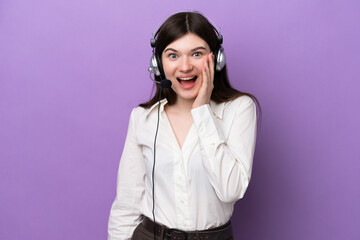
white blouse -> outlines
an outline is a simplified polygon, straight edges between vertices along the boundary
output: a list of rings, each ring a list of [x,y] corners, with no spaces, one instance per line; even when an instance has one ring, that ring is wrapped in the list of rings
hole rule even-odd
[[[155,175],[155,221],[170,227],[188,231],[197,230],[202,230],[219,226],[227,222],[231,217],[234,205],[237,200],[243,197],[250,181],[256,138],[256,106],[253,100],[247,96],[242,96],[232,101],[218,104],[212,101],[208,104],[191,110],[193,122],[181,150],[164,109],[165,99],[161,101],[159,129],[156,148]],[[117,194],[110,213],[108,228],[108,240],[119,240],[130,239],[136,226],[140,223],[143,215],[152,219],[152,170],[154,154],[154,140],[158,115],[157,110],[158,103],[148,109],[138,107],[133,109],[130,118],[127,136],[119,167],[117,183]]]

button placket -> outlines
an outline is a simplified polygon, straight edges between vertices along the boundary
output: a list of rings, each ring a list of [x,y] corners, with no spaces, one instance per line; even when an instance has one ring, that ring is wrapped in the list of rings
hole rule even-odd
[[[175,171],[174,175],[176,180],[175,183],[175,199],[176,211],[177,215],[180,225],[183,225],[183,227],[188,227],[189,225],[190,213],[189,209],[188,196],[188,189],[186,179],[185,171],[183,163],[183,154],[181,154],[179,158],[174,162],[175,166],[174,167]]]

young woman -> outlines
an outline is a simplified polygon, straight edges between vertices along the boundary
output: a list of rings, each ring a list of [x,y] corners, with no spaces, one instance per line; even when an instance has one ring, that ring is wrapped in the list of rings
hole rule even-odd
[[[224,53],[222,47],[222,37],[203,15],[195,12],[182,12],[170,16],[162,25],[152,40],[153,51],[152,68],[157,82],[171,80],[171,88],[163,88],[157,83],[155,97],[132,110],[130,118],[127,136],[119,168],[117,186],[117,195],[111,209],[108,230],[108,240],[133,239],[138,240],[155,239],[197,239],[220,240],[233,239],[230,220],[235,202],[244,196],[250,180],[256,137],[256,98],[250,94],[237,91],[231,87],[227,76]]]

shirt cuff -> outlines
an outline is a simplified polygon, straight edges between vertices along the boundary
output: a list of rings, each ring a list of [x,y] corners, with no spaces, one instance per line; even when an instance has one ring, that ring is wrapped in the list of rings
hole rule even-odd
[[[217,145],[225,141],[224,136],[220,128],[217,123],[213,112],[209,104],[206,104],[199,107],[195,108],[191,110],[193,121],[197,130],[200,142],[200,147],[205,147]]]

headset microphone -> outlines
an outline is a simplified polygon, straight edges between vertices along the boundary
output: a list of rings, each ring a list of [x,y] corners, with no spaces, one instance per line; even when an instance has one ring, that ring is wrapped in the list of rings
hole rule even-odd
[[[170,88],[172,84],[172,82],[171,81],[167,79],[165,79],[161,80],[161,84],[160,82],[162,88]]]
[[[170,88],[172,86],[172,82],[170,80],[166,79],[161,79],[161,81],[158,81],[152,78],[152,74],[153,72],[156,76],[156,71],[153,67],[149,67],[148,71],[149,71],[150,78],[154,83],[159,84],[163,88]],[[163,78],[161,77],[163,76],[159,75],[160,78]]]

